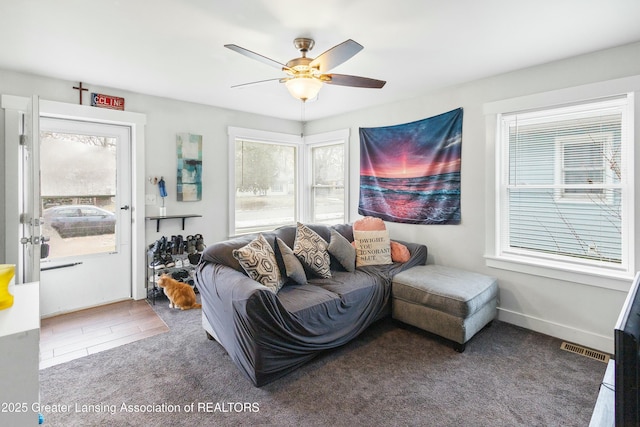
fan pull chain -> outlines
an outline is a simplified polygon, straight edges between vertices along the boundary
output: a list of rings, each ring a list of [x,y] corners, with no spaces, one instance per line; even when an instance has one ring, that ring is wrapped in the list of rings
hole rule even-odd
[[[301,100],[301,120],[300,118],[301,126],[301,135],[300,133],[301,138],[304,137],[305,117],[305,104],[306,104],[304,100]]]

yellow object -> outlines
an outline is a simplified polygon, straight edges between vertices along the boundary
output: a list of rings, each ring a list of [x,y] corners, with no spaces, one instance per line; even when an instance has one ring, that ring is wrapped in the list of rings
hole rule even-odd
[[[9,283],[13,277],[15,272],[15,265],[9,264],[0,264],[0,310],[9,308],[13,305],[14,299],[13,295],[10,294],[8,290]]]

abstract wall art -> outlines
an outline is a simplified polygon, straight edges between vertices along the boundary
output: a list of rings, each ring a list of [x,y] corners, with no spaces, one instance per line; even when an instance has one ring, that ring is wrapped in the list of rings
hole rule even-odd
[[[198,201],[202,199],[202,136],[188,133],[177,133],[177,201]]]
[[[374,216],[390,222],[417,224],[459,224],[461,220],[460,205],[460,184],[462,129],[463,109],[459,108],[440,115],[409,123],[394,126],[370,128],[360,128],[360,189],[358,213],[365,216]]]

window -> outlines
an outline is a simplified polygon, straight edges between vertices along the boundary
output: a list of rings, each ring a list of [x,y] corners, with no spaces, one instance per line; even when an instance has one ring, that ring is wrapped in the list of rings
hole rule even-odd
[[[236,128],[229,128],[229,151],[234,155],[230,158],[231,180],[229,189],[230,223],[230,236],[274,229],[281,226],[294,224],[298,221],[331,224],[346,222],[346,142],[349,132],[341,132],[316,135],[307,138],[291,135]]]
[[[310,136],[305,139],[306,150],[310,158],[310,207],[309,220],[314,223],[334,224],[348,222],[346,213],[348,208],[346,188],[347,170],[345,166],[348,160],[345,141],[348,137],[348,132],[339,131],[333,133]]]
[[[242,139],[235,139],[235,145],[235,232],[248,232],[271,229],[294,222],[296,218],[297,170],[297,149],[295,145],[253,141]]]
[[[576,271],[629,273],[632,268],[633,179],[632,175],[633,142],[630,130],[632,117],[632,96],[628,95],[562,107],[498,114],[497,142],[496,257],[500,258]]]
[[[565,184],[561,189],[560,200],[575,202],[581,200],[587,202],[601,199],[607,193],[600,184],[619,182],[619,168],[607,168],[607,158],[619,165],[619,142],[614,151],[613,135],[609,133],[593,132],[586,137],[582,135],[563,137],[558,137],[558,147],[560,154],[556,157],[560,171],[558,178],[560,184]],[[584,183],[588,183],[590,187],[585,187]]]

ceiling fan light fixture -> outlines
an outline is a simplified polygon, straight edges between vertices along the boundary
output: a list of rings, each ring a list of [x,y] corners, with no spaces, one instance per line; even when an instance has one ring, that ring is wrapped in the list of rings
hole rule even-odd
[[[289,92],[294,98],[304,101],[316,98],[324,82],[336,86],[342,86],[381,89],[387,82],[365,77],[341,74],[328,74],[330,70],[338,66],[349,59],[362,50],[363,46],[350,39],[333,47],[314,58],[308,58],[307,54],[313,47],[315,43],[313,39],[307,38],[295,38],[294,45],[300,52],[301,56],[284,63],[279,62],[257,53],[233,44],[227,44],[225,47],[252,59],[257,60],[285,72],[287,77],[271,79],[231,86],[236,87],[276,80],[285,84]]]
[[[322,87],[322,81],[311,76],[297,76],[286,81],[285,84],[290,94],[295,98],[304,101],[315,98]]]

